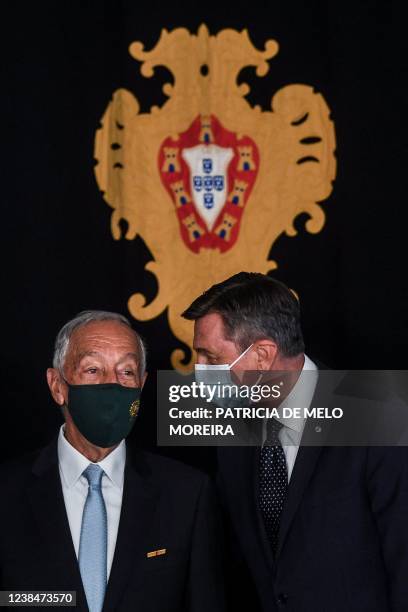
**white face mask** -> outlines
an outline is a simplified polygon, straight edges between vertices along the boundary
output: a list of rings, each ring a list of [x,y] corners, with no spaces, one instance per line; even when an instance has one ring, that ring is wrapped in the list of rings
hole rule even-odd
[[[233,381],[231,375],[231,370],[236,363],[253,347],[253,343],[230,364],[195,364],[195,378],[197,383],[201,383],[212,388],[217,387],[218,393],[213,394],[213,401],[217,406],[226,408],[230,407],[248,406],[248,399],[239,397],[239,393],[231,396],[227,393],[229,388],[233,389],[239,387]],[[204,396],[211,397],[207,391]]]

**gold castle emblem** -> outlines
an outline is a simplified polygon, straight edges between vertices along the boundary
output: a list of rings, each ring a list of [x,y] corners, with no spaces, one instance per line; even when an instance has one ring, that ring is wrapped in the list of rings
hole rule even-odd
[[[129,312],[139,321],[147,321],[160,315],[166,308],[170,327],[176,338],[192,348],[192,323],[179,317],[191,301],[211,285],[243,270],[267,273],[277,267],[277,263],[269,258],[271,247],[280,234],[296,235],[294,220],[301,213],[307,213],[306,231],[318,233],[324,227],[325,215],[320,203],[330,195],[336,170],[334,126],[325,100],[312,86],[301,84],[287,85],[273,94],[269,110],[251,106],[246,97],[250,87],[245,83],[237,84],[237,78],[243,67],[254,66],[258,77],[264,77],[269,70],[269,60],[278,53],[278,42],[268,39],[263,50],[255,49],[246,31],[224,30],[212,36],[203,24],[196,35],[183,28],[162,32],[157,45],[150,51],[145,51],[142,42],[133,42],[128,50],[140,62],[142,76],[152,77],[156,66],[166,66],[173,75],[174,84],[166,83],[162,89],[168,98],[161,107],[153,106],[148,113],[141,113],[137,98],[125,89],[115,90],[95,137],[96,179],[105,200],[112,208],[111,229],[114,239],[121,239],[120,220],[128,222],[125,239],[132,240],[140,235],[154,258],[144,267],[155,276],[158,284],[157,296],[148,305],[142,293],[133,294],[128,301]],[[172,365],[178,369],[190,370],[193,362],[180,347],[171,354]]]

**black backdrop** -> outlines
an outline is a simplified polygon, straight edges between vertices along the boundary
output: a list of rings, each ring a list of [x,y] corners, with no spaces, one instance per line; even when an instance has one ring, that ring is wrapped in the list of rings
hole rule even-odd
[[[6,68],[2,90],[3,171],[2,192],[3,281],[2,286],[2,459],[40,446],[51,438],[61,419],[49,396],[44,371],[50,363],[54,338],[60,326],[79,311],[88,308],[110,309],[126,314],[126,301],[132,293],[142,290],[152,300],[156,290],[155,280],[143,267],[152,256],[141,239],[113,241],[110,231],[110,208],[102,201],[93,173],[93,136],[113,91],[124,86],[137,96],[144,112],[166,100],[160,87],[171,78],[166,68],[158,69],[152,79],[144,79],[127,51],[131,41],[142,40],[148,49],[155,45],[162,28],[186,27],[194,33],[203,21],[213,34],[226,27],[248,29],[253,43],[261,49],[267,39],[275,38],[281,47],[266,78],[256,79],[253,69],[245,69],[240,78],[251,84],[250,102],[268,108],[273,92],[288,83],[307,83],[321,91],[331,108],[337,136],[338,173],[333,194],[323,205],[328,217],[323,231],[315,236],[304,231],[305,215],[298,216],[296,237],[281,236],[271,250],[280,267],[273,275],[295,288],[301,297],[307,352],[336,368],[406,368],[405,346],[408,338],[405,262],[405,228],[403,188],[397,186],[399,154],[390,140],[396,107],[390,103],[392,79],[404,59],[391,45],[394,35],[389,2],[365,1],[349,4],[335,1],[281,2],[236,1],[232,3],[107,1],[20,3],[2,4]],[[131,441],[155,447],[155,369],[169,367],[170,350],[180,345],[169,331],[165,314],[150,322],[134,325],[148,341],[150,378],[144,396],[143,409]],[[211,453],[201,449],[157,449],[209,469]]]

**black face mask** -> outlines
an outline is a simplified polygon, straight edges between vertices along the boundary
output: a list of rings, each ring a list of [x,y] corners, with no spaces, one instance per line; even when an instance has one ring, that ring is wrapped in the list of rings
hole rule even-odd
[[[140,387],[126,387],[116,383],[98,384],[72,385],[67,383],[69,391],[68,398],[68,409],[74,423],[80,432],[88,441],[97,446],[104,448],[114,446],[127,436],[133,427],[139,409],[141,389]]]

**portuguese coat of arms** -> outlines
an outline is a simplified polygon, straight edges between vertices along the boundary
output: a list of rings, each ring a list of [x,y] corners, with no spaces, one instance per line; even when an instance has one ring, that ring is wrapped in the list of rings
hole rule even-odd
[[[166,84],[163,89],[168,99],[161,107],[152,107],[149,113],[142,113],[135,95],[124,89],[115,90],[95,137],[96,179],[105,200],[112,208],[111,228],[114,239],[121,239],[120,220],[127,221],[126,239],[131,240],[140,234],[154,258],[145,266],[158,280],[158,293],[149,305],[141,293],[130,296],[128,306],[133,318],[143,321],[156,317],[167,308],[169,325],[177,339],[192,348],[192,324],[179,316],[191,301],[210,286],[241,270],[267,273],[278,265],[268,258],[271,246],[280,234],[296,235],[294,220],[300,213],[307,213],[306,231],[317,233],[324,227],[325,216],[320,203],[330,195],[336,172],[334,128],[325,99],[309,85],[299,84],[287,85],[273,94],[269,111],[251,106],[247,99],[249,85],[237,82],[238,73],[246,66],[254,66],[258,77],[264,76],[270,68],[269,61],[279,50],[275,40],[268,40],[263,51],[252,46],[247,31],[223,30],[213,37],[203,24],[195,36],[182,27],[171,32],[163,30],[157,45],[150,51],[145,51],[142,42],[130,44],[130,54],[141,63],[141,73],[152,78],[156,65],[166,66],[174,76],[174,84]],[[193,359],[180,348],[171,355],[173,367],[190,370]]]

